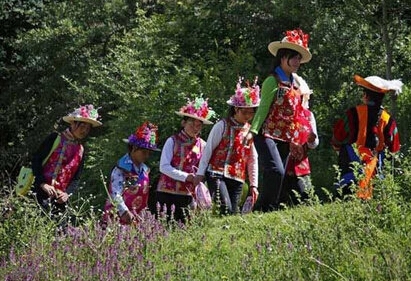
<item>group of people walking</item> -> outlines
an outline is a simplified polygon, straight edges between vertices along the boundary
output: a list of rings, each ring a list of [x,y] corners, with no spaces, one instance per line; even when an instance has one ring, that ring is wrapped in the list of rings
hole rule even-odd
[[[156,202],[167,210],[168,217],[183,222],[189,218],[189,210],[193,208],[196,199],[195,187],[205,181],[211,196],[218,205],[222,214],[238,214],[244,186],[249,186],[248,193],[255,211],[267,212],[279,209],[284,204],[297,204],[308,197],[310,166],[308,158],[308,150],[316,148],[319,143],[315,117],[309,108],[309,99],[312,92],[304,79],[297,74],[300,64],[309,62],[312,56],[308,47],[309,36],[299,29],[286,31],[284,39],[269,43],[268,49],[275,58],[275,67],[262,84],[261,91],[256,77],[252,83],[239,78],[234,88],[234,93],[227,102],[229,114],[213,125],[206,141],[199,136],[204,125],[212,125],[212,119],[215,113],[208,105],[208,100],[200,96],[190,100],[175,113],[181,117],[181,129],[166,140],[161,150],[158,146],[158,126],[149,122],[144,122],[124,141],[127,145],[127,151],[117,162],[111,172],[107,201],[104,208],[104,220],[119,216],[120,223],[129,224],[139,219],[140,212],[147,207],[150,184],[150,168],[145,164],[152,152],[161,151],[160,165],[160,177],[156,187]],[[346,194],[352,192],[352,183],[359,183],[364,187],[357,195],[365,200],[372,196],[371,183],[355,178],[353,171],[353,162],[358,162],[365,165],[371,177],[382,163],[385,148],[396,153],[400,147],[398,132],[395,121],[382,107],[382,101],[385,94],[392,91],[399,93],[403,84],[398,80],[390,81],[374,76],[365,78],[355,75],[354,80],[364,91],[364,104],[350,109],[334,126],[332,144],[338,153],[338,161],[342,174],[341,181],[335,186]],[[84,162],[82,140],[86,137],[91,128],[102,125],[96,109],[91,105],[81,107],[63,118],[71,126],[61,134],[53,133],[47,138],[33,157],[33,172],[36,177],[33,190],[40,205],[64,210],[69,196],[74,190]],[[43,160],[51,153],[44,165]]]

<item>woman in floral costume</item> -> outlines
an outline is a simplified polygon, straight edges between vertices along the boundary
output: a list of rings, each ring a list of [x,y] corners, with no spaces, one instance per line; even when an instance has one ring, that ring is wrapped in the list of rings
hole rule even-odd
[[[257,154],[252,140],[248,141],[245,138],[249,131],[250,127],[249,121],[253,118],[256,109],[259,105],[260,100],[259,93],[259,88],[255,80],[253,86],[241,87],[241,78],[237,84],[235,94],[226,102],[230,105],[228,117],[221,120],[214,125],[208,137],[207,142],[196,177],[195,183],[206,179],[211,195],[218,204],[220,204],[222,214],[234,214],[238,212],[243,186],[248,175],[250,186],[249,192],[256,200],[258,192],[257,190],[258,182],[258,163]]]
[[[272,72],[264,81],[262,87],[261,103],[254,117],[248,139],[253,137],[263,169],[263,186],[254,209],[260,211],[269,211],[276,210],[280,204],[287,201],[282,190],[286,163],[291,150],[299,151],[306,142],[312,130],[309,121],[304,117],[300,89],[293,76],[298,70],[301,64],[309,62],[312,56],[308,49],[308,36],[299,29],[287,32],[282,41],[271,42],[267,48],[276,58],[275,66]]]
[[[120,224],[130,224],[138,220],[140,211],[146,209],[148,202],[149,190],[150,186],[149,177],[150,169],[145,163],[148,159],[152,151],[161,151],[157,148],[158,134],[158,130],[157,126],[149,122],[145,122],[139,127],[137,127],[136,131],[123,141],[127,143],[128,152],[118,160],[116,166],[112,169],[109,190],[109,197],[105,206],[103,220],[106,222],[112,215],[113,206],[120,219]]]
[[[47,210],[51,207],[52,213],[64,212],[70,195],[77,189],[79,179],[82,169],[84,161],[84,148],[81,142],[87,137],[92,127],[97,127],[103,124],[97,120],[99,117],[97,110],[91,105],[86,105],[78,108],[73,112],[63,117],[64,121],[70,124],[70,127],[61,133],[53,132],[43,142],[33,156],[32,163],[32,168],[35,179],[33,190],[40,205]]]
[[[200,136],[201,131],[204,124],[213,124],[209,120],[216,114],[208,106],[207,100],[199,97],[192,101],[189,99],[187,104],[180,109],[176,114],[183,117],[181,123],[182,129],[177,133],[167,139],[162,151],[160,162],[160,170],[161,174],[157,189],[157,200],[162,207],[166,206],[169,220],[173,216],[174,220],[178,221],[185,222],[190,206],[193,202],[194,185],[193,184],[195,173],[197,168],[205,146],[205,142]]]

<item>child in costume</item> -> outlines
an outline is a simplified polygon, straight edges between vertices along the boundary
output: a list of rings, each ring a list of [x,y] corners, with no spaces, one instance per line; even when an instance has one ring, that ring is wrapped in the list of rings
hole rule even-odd
[[[144,163],[148,160],[152,151],[160,151],[157,146],[158,136],[158,127],[150,122],[144,122],[141,126],[137,128],[134,134],[123,140],[128,144],[128,152],[118,160],[116,166],[112,169],[109,188],[109,197],[106,202],[104,209],[104,214],[103,218],[106,222],[111,215],[113,208],[117,211],[121,224],[130,224],[138,220],[140,212],[147,208],[150,184],[149,174],[151,169]]]
[[[157,200],[163,208],[164,204],[167,209],[169,220],[171,216],[172,205],[174,205],[173,219],[177,221],[185,222],[190,207],[193,202],[194,186],[194,181],[195,173],[204,150],[205,142],[200,136],[201,131],[204,124],[213,124],[209,121],[216,113],[208,107],[207,100],[199,97],[192,101],[188,99],[188,103],[179,110],[176,114],[183,117],[181,123],[181,130],[177,133],[167,139],[163,148],[160,161],[160,171],[161,173],[157,188]]]
[[[98,127],[103,124],[98,120],[99,115],[97,110],[92,104],[81,106],[69,114],[63,117],[64,121],[70,124],[69,128],[60,133],[55,132],[50,134],[43,142],[33,156],[32,161],[32,170],[35,177],[34,185],[32,189],[39,204],[45,209],[49,210],[50,206],[53,213],[65,212],[69,197],[77,188],[84,161],[84,148],[82,143],[88,135],[92,127]],[[47,157],[47,161],[43,163]]]
[[[311,186],[310,173],[311,175],[311,169],[308,157],[308,149],[314,149],[318,146],[319,142],[317,131],[316,121],[313,112],[309,110],[309,99],[312,92],[303,78],[294,73],[294,78],[299,85],[302,96],[302,105],[303,109],[301,113],[309,122],[311,126],[311,131],[307,139],[306,143],[301,146],[300,149],[290,150],[293,152],[289,157],[287,163],[285,180],[283,189],[284,193],[281,197],[289,199],[285,202],[295,205],[302,201],[306,200],[308,197],[307,189]]]
[[[257,153],[252,140],[248,141],[245,138],[250,128],[249,122],[253,117],[256,109],[260,104],[259,89],[256,78],[253,86],[241,87],[241,79],[239,79],[235,93],[226,103],[230,106],[228,117],[222,119],[214,125],[208,137],[205,149],[200,161],[200,165],[196,177],[195,183],[206,179],[211,195],[221,205],[221,214],[234,214],[238,212],[243,186],[246,180],[247,174],[250,185],[249,193],[256,199],[258,194],[258,162]]]
[[[338,163],[341,174],[341,178],[336,187],[344,195],[352,193],[351,186],[354,183],[359,183],[359,188],[357,191],[357,196],[362,199],[370,199],[372,196],[372,186],[369,182],[379,168],[380,170],[385,156],[384,150],[387,150],[393,153],[400,151],[400,142],[397,125],[394,118],[389,115],[382,105],[385,94],[392,92],[396,94],[401,93],[403,84],[400,80],[386,80],[376,76],[371,76],[364,78],[358,75],[354,75],[354,82],[363,89],[363,104],[351,108],[346,111],[345,116],[337,121],[334,125],[332,143],[333,147],[338,153]],[[357,179],[353,170],[355,167],[354,162],[360,163],[363,167],[365,175],[362,180]]]

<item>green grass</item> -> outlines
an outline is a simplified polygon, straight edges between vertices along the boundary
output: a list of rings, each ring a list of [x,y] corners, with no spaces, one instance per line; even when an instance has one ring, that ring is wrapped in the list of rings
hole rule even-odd
[[[387,219],[386,215],[377,211],[372,204],[357,202],[342,202],[322,206],[304,207],[268,214],[256,214],[211,220],[205,226],[172,233],[153,258],[153,262],[161,264],[156,273],[157,278],[163,278],[167,272],[173,272],[173,280],[405,280],[411,278],[409,269],[410,262],[408,245],[411,245],[406,225],[410,225],[410,219],[405,219],[400,225],[397,221],[395,227],[386,228]]]
[[[409,202],[409,192],[405,187],[409,182],[410,173],[405,171],[395,178],[389,175],[384,180],[375,182],[374,198],[366,202],[353,199],[322,204],[317,200],[312,200],[312,205],[296,207],[270,213],[254,213],[243,216],[218,217],[211,211],[195,215],[188,225],[181,227],[165,224],[163,219],[156,220],[150,216],[136,227],[126,228],[113,224],[104,231],[98,226],[98,216],[94,215],[82,219],[80,225],[70,228],[66,235],[55,235],[52,221],[40,215],[34,205],[13,197],[1,201],[2,206],[12,205],[14,210],[7,218],[3,218],[0,227],[1,240],[0,245],[0,280],[7,280],[301,280],[411,280],[411,206]],[[84,211],[74,213],[79,217]]]

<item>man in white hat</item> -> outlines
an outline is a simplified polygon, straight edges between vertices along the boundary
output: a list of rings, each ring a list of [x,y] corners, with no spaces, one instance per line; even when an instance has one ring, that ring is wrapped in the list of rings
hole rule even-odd
[[[399,80],[386,80],[376,76],[370,76],[365,79],[358,75],[354,75],[354,82],[363,89],[363,100],[364,104],[348,109],[345,114],[344,118],[340,119],[335,123],[333,131],[332,145],[338,153],[338,163],[341,174],[341,178],[336,187],[340,189],[341,195],[352,194],[351,186],[353,182],[360,185],[356,193],[359,198],[364,199],[370,199],[372,195],[372,186],[370,183],[371,178],[375,175],[377,169],[381,167],[386,149],[393,153],[399,151],[400,147],[400,141],[397,126],[395,121],[382,106],[382,102],[385,94],[392,92],[397,95],[401,92],[403,83]],[[363,165],[364,176],[359,179],[355,178],[355,174],[353,170],[355,168],[354,161]]]
[[[38,203],[44,208],[48,210],[50,206],[53,214],[65,211],[69,195],[77,189],[78,182],[84,161],[84,148],[81,142],[87,137],[92,127],[97,127],[103,124],[98,120],[99,116],[97,109],[90,104],[79,107],[74,111],[63,118],[63,120],[71,125],[61,133],[53,132],[45,139],[33,156],[32,161],[32,168],[35,179],[34,184],[32,189],[36,196]]]

